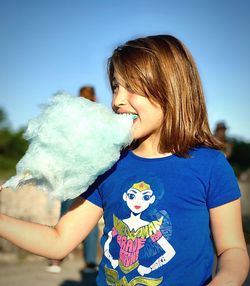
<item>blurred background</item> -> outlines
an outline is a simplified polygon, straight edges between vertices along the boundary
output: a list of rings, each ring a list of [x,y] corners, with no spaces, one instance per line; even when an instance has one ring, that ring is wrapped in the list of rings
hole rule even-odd
[[[59,91],[65,91],[77,96],[81,86],[90,85],[95,88],[98,101],[110,107],[111,95],[107,75],[107,60],[117,46],[132,38],[154,34],[172,34],[184,42],[195,58],[202,80],[206,99],[211,130],[226,144],[225,153],[234,169],[241,186],[244,230],[248,241],[250,233],[250,146],[250,52],[250,0],[178,0],[174,1],[166,0],[133,0],[121,1],[108,0],[104,1],[98,0],[0,0],[0,162],[0,180],[4,180],[14,174],[16,164],[23,155],[28,146],[22,135],[30,119],[38,115],[43,104],[47,103],[49,98]],[[18,195],[6,191],[0,194],[0,211],[23,218],[51,224],[58,219],[60,209],[56,201],[53,206],[48,204],[46,196],[28,189]],[[0,254],[4,263],[25,257],[24,253],[0,239]],[[7,286],[9,282],[0,280],[0,284]],[[13,281],[8,285],[15,285]]]

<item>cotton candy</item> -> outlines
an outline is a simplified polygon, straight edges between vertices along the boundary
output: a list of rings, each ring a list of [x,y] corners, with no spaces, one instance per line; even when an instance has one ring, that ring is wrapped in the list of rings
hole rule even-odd
[[[115,162],[119,159],[121,149],[129,145],[132,141],[132,136],[131,129],[133,122],[131,115],[118,115],[101,103],[92,102],[84,98],[72,96],[63,92],[52,97],[47,105],[44,106],[41,114],[29,122],[24,138],[30,142],[28,150],[16,166],[16,175],[8,180],[4,185],[15,190],[24,184],[32,183],[37,185],[41,189],[48,191],[50,196],[61,200],[72,199],[78,196],[87,190],[90,185],[95,181],[97,177],[112,167]]]

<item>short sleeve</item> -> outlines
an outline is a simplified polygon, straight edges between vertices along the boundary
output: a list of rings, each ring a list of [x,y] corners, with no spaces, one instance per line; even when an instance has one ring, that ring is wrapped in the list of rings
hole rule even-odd
[[[209,183],[207,200],[207,204],[208,208],[213,208],[225,204],[229,202],[237,199],[241,197],[240,190],[238,184],[237,179],[231,166],[222,152],[215,158],[215,162],[211,168]]]
[[[102,208],[103,206],[102,202],[102,198],[99,191],[99,183],[97,179],[90,187],[89,187],[87,191],[81,194],[81,198],[82,197],[94,204]]]

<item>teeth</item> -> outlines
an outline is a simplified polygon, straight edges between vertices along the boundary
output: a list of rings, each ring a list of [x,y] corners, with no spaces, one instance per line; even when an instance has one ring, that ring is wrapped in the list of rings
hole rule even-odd
[[[133,120],[137,118],[139,116],[137,114],[131,113],[126,113],[126,115],[130,116]]]
[[[138,116],[139,115],[132,113],[120,113],[121,115],[125,115],[131,117],[134,121]]]

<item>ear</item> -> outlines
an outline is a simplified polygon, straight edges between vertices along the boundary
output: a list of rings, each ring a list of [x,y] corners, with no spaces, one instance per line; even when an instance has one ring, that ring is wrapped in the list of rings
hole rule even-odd
[[[127,194],[125,192],[123,195],[123,199],[126,203],[127,199]]]
[[[150,199],[150,204],[153,204],[154,203],[156,198],[155,199],[155,195],[153,195]]]

